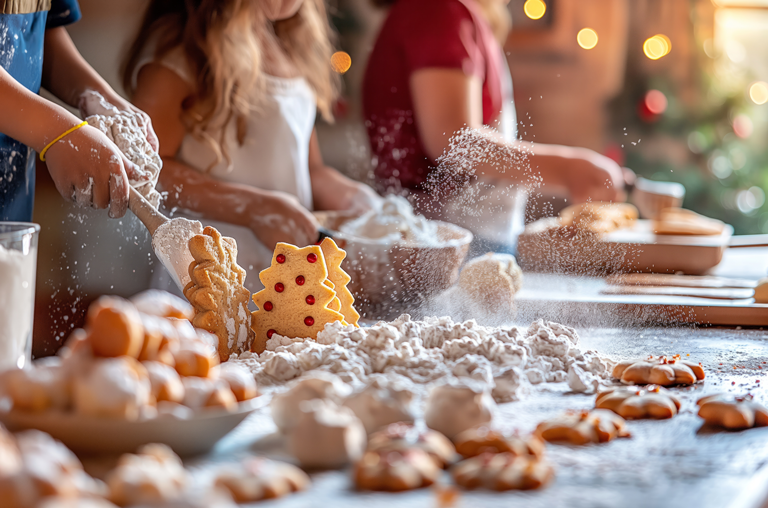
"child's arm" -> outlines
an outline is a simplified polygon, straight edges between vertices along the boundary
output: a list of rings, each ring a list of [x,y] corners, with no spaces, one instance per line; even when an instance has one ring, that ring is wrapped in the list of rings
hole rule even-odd
[[[140,180],[147,177],[130,163],[113,143],[98,129],[86,126],[71,133],[51,147],[46,154],[47,166],[57,188],[63,197],[100,208],[109,207],[110,217],[122,217],[127,210],[129,190],[128,176]],[[39,153],[45,146],[67,130],[82,121],[63,108],[31,92],[20,84],[0,66],[0,131],[32,148]]]
[[[286,193],[266,191],[250,186],[224,182],[194,169],[178,161],[176,155],[187,132],[182,119],[182,105],[185,99],[193,94],[192,87],[174,72],[159,64],[148,64],[141,69],[133,99],[135,104],[151,116],[161,143],[160,154],[163,158],[164,168],[160,175],[160,184],[168,193],[167,205],[200,213],[206,218],[250,228],[260,241],[270,248],[280,241],[289,242],[301,246],[314,243],[318,235],[318,223],[312,214],[300,205],[296,198]]]
[[[325,165],[322,159],[316,132],[313,132],[310,142],[309,153],[309,166],[315,209],[320,210],[344,210],[356,212],[363,212],[376,207],[382,198],[369,186],[346,177],[338,171]]]
[[[154,149],[158,150],[158,142],[151,123],[149,116],[132,105],[115,92],[109,84],[86,62],[77,49],[64,27],[58,27],[46,31],[44,44],[44,56],[42,82],[42,86],[68,105],[82,109],[85,104],[80,101],[86,91],[92,90],[98,92],[110,103],[120,110],[132,111],[143,116],[147,139]],[[86,115],[93,113],[84,111]]]

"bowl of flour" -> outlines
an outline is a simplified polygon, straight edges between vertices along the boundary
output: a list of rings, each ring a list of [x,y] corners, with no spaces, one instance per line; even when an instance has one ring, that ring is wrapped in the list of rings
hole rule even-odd
[[[333,231],[333,239],[348,253],[343,266],[352,278],[349,287],[356,299],[355,306],[363,317],[370,319],[388,319],[421,304],[431,296],[452,286],[457,280],[460,268],[468,252],[472,234],[463,228],[445,222],[429,220],[415,213],[407,199],[397,196],[387,196],[377,208],[358,216],[342,212],[319,212],[315,214],[322,226]]]

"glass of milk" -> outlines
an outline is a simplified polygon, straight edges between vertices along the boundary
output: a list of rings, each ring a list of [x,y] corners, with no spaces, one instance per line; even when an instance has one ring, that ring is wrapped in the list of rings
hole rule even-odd
[[[15,222],[0,222],[0,371],[16,368],[23,368],[31,362],[31,354],[38,238],[40,228],[38,224]]]

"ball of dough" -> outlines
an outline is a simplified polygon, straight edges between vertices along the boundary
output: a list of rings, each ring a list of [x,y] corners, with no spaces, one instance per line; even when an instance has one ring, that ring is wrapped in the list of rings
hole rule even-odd
[[[110,493],[109,497],[112,502],[120,506],[154,506],[169,502],[181,497],[183,490],[188,482],[188,475],[179,458],[169,447],[161,444],[150,444],[141,448],[137,454],[126,454],[121,457],[116,468],[111,472],[107,479],[107,483]]]
[[[411,410],[410,405],[413,398],[413,392],[404,387],[400,387],[385,378],[378,377],[371,380],[364,388],[349,396],[344,402],[344,406],[350,408],[361,421],[369,434],[389,424],[400,422],[410,423],[414,422],[414,416]]]
[[[134,420],[138,419],[145,407],[149,404],[151,395],[151,385],[146,368],[142,364],[130,357],[125,356],[116,358],[95,359],[87,370],[74,378],[73,389],[73,400],[75,410],[84,415],[119,418]]]
[[[458,434],[468,429],[491,421],[496,405],[488,391],[473,386],[462,384],[444,384],[433,389],[428,397],[425,413],[425,421],[428,427],[440,432],[453,441]]]
[[[459,279],[459,286],[469,297],[476,304],[480,306],[487,312],[493,313],[500,312],[509,312],[514,310],[514,296],[522,288],[523,280],[522,270],[517,264],[514,256],[500,253],[489,253],[469,261],[462,270]]]
[[[188,320],[192,320],[194,316],[194,310],[190,303],[179,297],[165,291],[157,290],[146,290],[131,297],[130,300],[140,312],[164,318],[174,318]]]
[[[301,402],[314,399],[325,399],[340,403],[343,397],[350,389],[334,376],[323,373],[316,373],[311,377],[302,378],[291,385],[287,391],[274,395],[270,404],[272,417],[279,430],[284,433],[293,428],[297,423],[301,415],[299,408]]]
[[[152,394],[157,402],[166,401],[179,403],[183,402],[185,390],[180,377],[174,368],[163,363],[148,361],[143,363],[147,371],[151,387]]]
[[[300,416],[295,426],[287,433],[287,447],[292,456],[298,460],[302,467],[309,468],[338,469],[361,458],[366,447],[367,436],[363,425],[350,409],[338,406],[333,402],[316,399],[302,402],[300,406]]]
[[[185,392],[183,404],[195,411],[205,408],[212,408],[224,409],[231,412],[237,410],[237,400],[235,396],[227,383],[222,380],[198,377],[184,377],[182,380]]]
[[[238,365],[229,363],[225,363],[220,366],[219,374],[219,378],[227,383],[238,401],[240,402],[252,399],[259,395],[256,382],[252,374],[248,370]]]
[[[111,357],[128,356],[137,358],[141,351],[144,340],[144,331],[139,313],[131,303],[118,297],[103,296],[89,306],[86,329],[94,355],[101,357]]]

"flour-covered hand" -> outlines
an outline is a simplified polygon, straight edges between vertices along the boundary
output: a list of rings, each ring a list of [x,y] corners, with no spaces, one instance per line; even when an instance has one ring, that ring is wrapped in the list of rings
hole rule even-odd
[[[250,221],[250,228],[258,239],[269,249],[273,250],[278,242],[289,243],[301,247],[313,244],[317,241],[319,224],[310,211],[303,207],[295,196],[282,192],[266,192],[259,196],[259,205],[250,207],[253,211]]]

